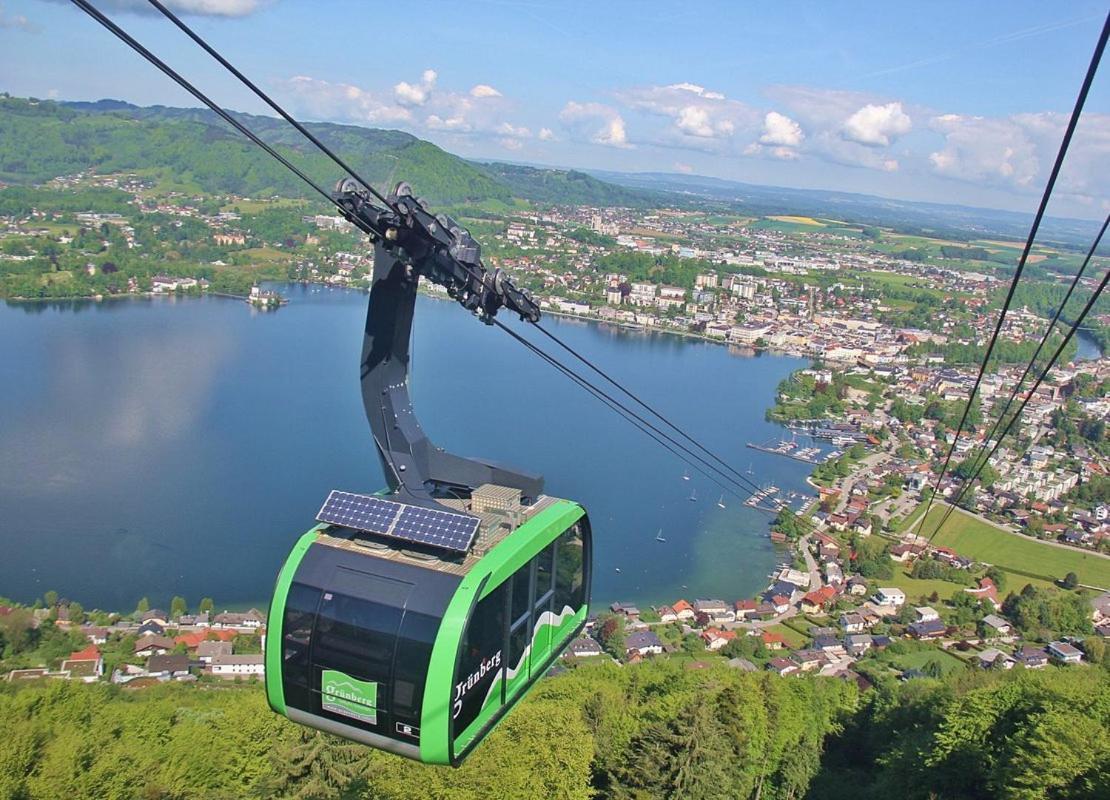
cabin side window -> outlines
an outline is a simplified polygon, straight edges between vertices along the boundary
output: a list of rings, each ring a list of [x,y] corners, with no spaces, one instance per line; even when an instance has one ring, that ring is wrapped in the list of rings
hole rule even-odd
[[[496,678],[500,675],[505,658],[503,650],[508,619],[511,581],[506,581],[477,603],[463,639],[460,662],[452,690],[451,707],[455,736],[459,734],[476,719]],[[503,688],[499,686],[494,699],[498,705],[502,702]]]
[[[555,588],[554,604],[555,612],[560,613],[566,606],[576,611],[585,604],[585,545],[580,523],[576,524],[560,536],[556,542]]]
[[[321,593],[320,589],[293,582],[287,596],[284,615],[282,619],[282,661],[283,689],[287,704],[306,710],[311,707],[310,672],[310,641]]]
[[[393,698],[393,710],[398,722],[419,727],[424,691],[431,654],[440,623],[439,618],[406,610],[398,639],[396,658],[394,665]]]

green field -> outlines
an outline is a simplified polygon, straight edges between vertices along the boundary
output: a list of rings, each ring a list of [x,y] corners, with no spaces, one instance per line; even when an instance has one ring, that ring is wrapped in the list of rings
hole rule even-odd
[[[928,598],[935,591],[940,598],[946,600],[951,598],[955,593],[969,587],[952,582],[936,579],[915,579],[910,576],[909,568],[895,563],[894,578],[878,580],[884,586],[890,586],[902,589],[906,594],[907,602],[915,606],[926,605],[930,602]]]
[[[936,648],[907,654],[897,655],[892,659],[892,663],[903,669],[923,669],[925,665],[931,662],[937,663],[945,675],[957,670],[965,668],[967,664],[958,658],[940,649]]]
[[[766,631],[775,633],[781,635],[791,649],[797,649],[803,647],[808,640],[808,637],[793,629],[782,624],[777,624],[765,628]]]
[[[956,511],[934,538],[934,544],[950,547],[961,555],[1021,573],[1029,573],[1049,579],[1059,579],[1073,571],[1078,575],[1081,583],[1110,589],[1110,559],[1089,552],[1050,546],[1032,539],[1003,532],[961,511]],[[935,505],[922,528],[923,535],[931,535],[946,509]]]

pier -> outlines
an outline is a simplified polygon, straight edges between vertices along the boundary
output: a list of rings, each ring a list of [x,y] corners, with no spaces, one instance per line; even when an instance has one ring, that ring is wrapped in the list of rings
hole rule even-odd
[[[780,440],[776,443],[771,440],[766,443],[747,442],[747,447],[763,452],[784,456],[808,464],[817,465],[840,456],[840,452],[835,450],[823,455],[819,447],[811,447],[799,448],[795,441]]]

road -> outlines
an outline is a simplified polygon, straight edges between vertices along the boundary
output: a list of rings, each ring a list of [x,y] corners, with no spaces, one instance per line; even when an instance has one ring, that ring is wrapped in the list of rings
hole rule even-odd
[[[805,561],[810,581],[809,592],[818,589],[823,585],[819,566],[810,551],[810,540],[808,536],[800,539],[798,543]],[[800,613],[798,606],[792,603],[788,610],[767,620],[755,620],[734,623],[725,627],[742,628],[752,630],[757,630],[773,626]]]

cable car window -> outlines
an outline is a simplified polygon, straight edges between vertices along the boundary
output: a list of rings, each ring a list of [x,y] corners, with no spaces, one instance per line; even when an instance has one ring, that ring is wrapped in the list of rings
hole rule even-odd
[[[532,605],[531,582],[532,561],[518,569],[512,579],[512,607],[511,616],[514,626],[530,613]]]
[[[507,664],[508,669],[518,668],[527,673],[527,664],[522,662],[525,650],[531,642],[532,628],[528,621],[524,620],[514,627],[510,633],[509,646],[509,658]]]
[[[398,640],[396,660],[394,665],[393,712],[404,721],[418,725],[431,653],[440,622],[437,617],[406,611]]]
[[[384,683],[389,681],[398,627],[403,613],[401,608],[352,597],[334,592],[324,592],[321,605],[314,651],[314,660],[318,666],[339,670],[357,679]]]
[[[455,737],[459,735],[478,715],[495,680],[501,673],[504,659],[503,654],[507,624],[507,606],[509,587],[508,580],[477,603],[464,637],[459,665],[452,691],[451,705]],[[495,699],[499,705],[502,700],[501,689],[498,689]]]
[[[310,640],[321,593],[318,589],[294,582],[288,593],[282,624],[282,671],[286,700],[295,707],[306,709],[310,708]]]
[[[535,595],[538,599],[542,599],[552,588],[553,571],[554,567],[553,561],[555,549],[554,543],[553,543],[536,556],[536,582]]]
[[[585,602],[584,567],[584,544],[579,524],[577,524],[559,537],[556,544],[555,609],[557,613],[567,606],[577,611]]]

